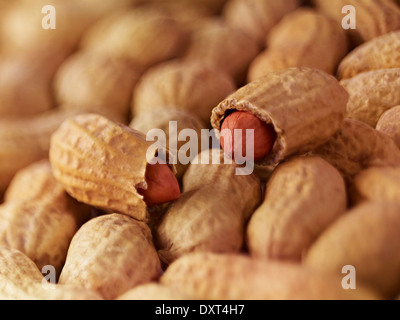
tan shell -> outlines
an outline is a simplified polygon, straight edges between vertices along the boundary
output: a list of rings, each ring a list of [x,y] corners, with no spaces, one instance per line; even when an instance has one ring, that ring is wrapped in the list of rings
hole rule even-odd
[[[0,194],[4,191],[17,171],[36,161],[47,158],[50,145],[50,139],[51,135],[65,119],[77,113],[72,111],[53,110],[31,118],[21,119],[0,119]]]
[[[378,122],[377,125],[376,129],[379,131],[384,133],[392,138],[400,149],[400,105],[395,107],[394,107],[383,113]]]
[[[235,86],[232,78],[217,68],[205,65],[201,63],[173,61],[158,65],[150,69],[143,75],[135,89],[132,104],[132,114],[136,116],[149,110],[159,108],[167,108],[183,110],[197,116],[202,121],[208,124],[212,109],[215,105],[235,90]]]
[[[301,67],[272,72],[260,79],[252,82],[235,92],[219,104],[212,112],[211,123],[218,135],[221,124],[229,110],[244,110],[252,113],[264,121],[273,125],[277,134],[277,139],[272,151],[260,164],[267,165],[273,165],[290,156],[299,153],[307,152],[323,144],[334,134],[339,130],[344,117],[348,95],[335,78],[319,70]]]
[[[343,19],[346,15],[341,12],[344,6],[349,5],[354,6],[356,13],[356,29],[349,29],[347,32],[355,46],[392,31],[398,30],[400,27],[400,8],[391,0],[337,0],[333,1],[321,0],[311,0],[316,5],[317,9],[333,18],[341,25]]]
[[[379,299],[378,295],[361,285],[357,285],[357,290],[344,290],[341,285],[342,277],[323,273],[304,267],[299,264],[292,264],[273,261],[262,261],[239,255],[222,255],[206,253],[194,253],[181,258],[175,262],[169,267],[161,278],[161,283],[190,296],[195,299],[208,300],[348,300],[357,299],[362,300]]]
[[[91,290],[69,286],[56,284],[54,289],[49,289],[42,283],[43,279],[43,275],[32,260],[18,250],[0,246],[0,299],[3,300],[102,300],[101,296]]]
[[[127,216],[119,214],[108,214],[90,220],[80,228],[73,238],[68,252],[67,259],[61,274],[59,283],[73,285],[90,289],[96,291],[106,299],[114,299],[135,286],[157,279],[161,274],[160,262],[152,241],[151,231],[146,224],[137,221]]]
[[[62,48],[68,52],[72,52],[79,42],[82,35],[85,31],[95,20],[97,16],[94,12],[75,2],[60,0],[39,0],[31,1],[14,1],[3,17],[3,27],[0,31],[0,39],[2,36],[7,43],[6,50],[9,53],[27,52],[40,49],[43,54],[48,54],[49,51],[53,54]],[[52,5],[56,10],[56,29],[47,30],[42,27],[42,20],[46,17],[42,12],[42,8],[47,5]]]
[[[147,142],[143,134],[128,127],[113,122],[99,115],[93,114],[83,114],[65,121],[53,135],[51,140],[50,159],[56,179],[62,183],[68,193],[77,200],[90,205],[127,214],[139,220],[147,220],[146,205],[137,191],[136,187],[146,187],[145,172],[147,163],[146,156],[151,143]]]
[[[400,31],[389,33],[373,39],[357,47],[344,58],[340,64],[338,70],[338,79],[344,79],[351,78],[361,73],[376,70],[394,68],[400,68]]]
[[[117,298],[116,300],[149,300],[153,301],[158,300],[188,300],[188,298],[184,295],[175,290],[168,287],[155,282],[146,284],[140,285],[126,292]]]
[[[310,249],[304,260],[304,264],[317,270],[329,272],[340,276],[343,266],[352,265],[356,269],[357,284],[363,283],[374,289],[388,299],[394,298],[400,287],[400,258],[398,254],[400,247],[400,235],[398,231],[400,227],[400,203],[387,202],[367,202],[358,206],[343,216],[328,229],[315,243]]]
[[[91,212],[89,207],[79,204],[68,196],[59,183],[54,179],[49,162],[44,160],[27,167],[18,173],[7,192],[5,197],[6,203],[0,206],[0,245],[7,246],[20,250],[33,260],[40,269],[48,264],[54,267],[58,276],[65,261],[71,239],[80,226],[90,218]]]
[[[53,107],[53,102],[50,82],[51,79],[45,69],[35,63],[25,56],[5,57],[0,58],[0,118],[19,118],[31,116],[48,110]]]
[[[266,189],[265,200],[252,216],[247,228],[247,246],[251,255],[257,258],[300,261],[302,255],[322,232],[347,209],[347,196],[345,183],[339,171],[324,160],[318,157],[298,157],[281,164],[276,169],[267,184]]]
[[[385,111],[400,104],[400,68],[394,69],[385,69],[363,73],[360,74],[350,79],[343,80],[340,82],[348,92],[350,96],[349,102],[347,108],[347,116],[350,118],[362,121],[375,128],[379,119]]]
[[[189,142],[185,141],[178,141],[179,134],[184,130],[191,129],[197,133],[197,138],[198,148],[195,154],[191,154],[189,158],[194,158],[201,149],[202,129],[206,129],[207,127],[198,117],[185,111],[167,108],[161,112],[158,110],[150,110],[147,112],[143,112],[135,117],[130,124],[130,127],[147,134],[154,129],[160,129],[166,134],[166,143],[164,147],[169,150],[170,154],[172,154],[176,160],[176,167],[177,173],[176,175],[178,179],[182,178],[189,164],[182,164],[179,160],[179,152],[180,148]],[[170,148],[170,141],[177,141],[176,148]],[[174,124],[170,121],[176,121],[176,126],[177,132],[174,131]],[[170,129],[170,123],[171,125],[171,132]]]
[[[348,49],[347,37],[341,26],[328,17],[312,9],[304,8],[300,8],[293,12],[286,15],[271,31],[268,37],[267,44],[267,49],[254,60],[249,69],[248,80],[253,81],[265,75],[269,72],[285,69],[292,67],[298,67],[302,66],[320,69],[330,74],[334,74],[340,61],[345,55]]]
[[[157,5],[161,5],[164,3],[174,3],[181,4],[181,3],[185,4],[189,2],[192,6],[202,6],[206,8],[212,12],[213,13],[219,13],[227,1],[228,0],[189,0],[191,1],[183,0],[153,0]]]
[[[82,106],[94,108],[103,109],[109,109],[120,118],[127,118],[133,89],[141,75],[142,70],[124,60],[111,58],[98,53],[91,53],[79,52],[69,58],[62,64],[55,77],[54,83],[54,87],[57,103],[67,105],[71,108]]]
[[[319,155],[341,171],[347,181],[351,181],[356,174],[369,167],[374,166],[396,166],[400,165],[400,151],[392,139],[384,134],[359,121],[351,119],[346,119],[343,124],[339,132],[335,135],[324,145],[314,151],[314,154]]]
[[[207,156],[211,164],[192,164],[185,174],[183,181],[183,195],[168,208],[155,232],[157,246],[161,260],[167,264],[184,255],[194,251],[231,253],[238,252],[242,249],[244,242],[245,224],[261,201],[261,189],[259,179],[253,175],[241,176],[236,174],[237,164],[225,164],[224,153],[214,148],[213,152],[204,151],[195,159],[200,163],[202,158]],[[220,164],[212,163],[212,155],[219,160]]]
[[[197,61],[206,64],[214,66],[224,71],[232,76],[238,84],[243,83],[246,77],[247,70],[251,62],[256,56],[260,52],[261,48],[256,40],[239,30],[227,24],[221,19],[216,18],[205,21],[197,26],[196,30],[191,33],[191,44],[188,49],[184,59]]]
[[[364,201],[384,200],[400,202],[400,167],[371,167],[361,172],[355,177],[351,187],[350,195],[353,203],[358,203]]]
[[[178,23],[170,16],[163,11],[155,7],[139,7],[128,10],[119,12],[113,15],[109,15],[99,22],[86,33],[81,43],[81,49],[86,51],[97,52],[113,58],[127,60],[143,67],[148,67],[166,60],[176,57],[184,47],[186,39],[185,34]]]
[[[230,0],[223,9],[223,16],[227,23],[238,29],[247,33],[256,39],[261,43],[263,43],[265,38],[273,26],[286,14],[296,9],[300,5],[300,1],[296,0],[264,1],[266,0]]]

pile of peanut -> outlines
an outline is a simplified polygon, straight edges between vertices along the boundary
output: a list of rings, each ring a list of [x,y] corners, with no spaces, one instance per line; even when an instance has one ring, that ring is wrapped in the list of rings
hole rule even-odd
[[[0,0],[0,299],[153,300],[287,300],[399,299],[400,291],[400,0],[387,0]],[[204,149],[199,142],[190,162],[149,164],[148,154],[154,144],[146,136],[153,129],[165,130],[169,158],[184,150],[188,136],[176,136],[188,128],[200,138],[205,130],[214,129],[222,144]],[[252,174],[239,175],[237,161],[226,161],[229,143],[224,144],[224,130],[254,128],[255,162]],[[176,135],[167,130],[171,122],[178,124]],[[150,152],[160,160],[161,147]],[[345,28],[354,20],[355,28]]]

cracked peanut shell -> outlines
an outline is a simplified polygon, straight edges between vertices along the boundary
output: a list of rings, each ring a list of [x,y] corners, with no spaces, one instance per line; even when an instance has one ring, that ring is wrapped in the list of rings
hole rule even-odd
[[[276,141],[270,154],[259,163],[263,165],[275,165],[289,156],[310,151],[324,143],[339,130],[345,115],[348,98],[348,94],[334,77],[322,71],[305,67],[301,67],[272,72],[260,79],[256,80],[241,88],[224,100],[212,111],[211,123],[218,136],[224,118],[231,112],[235,110],[250,112],[268,124],[272,124],[277,135]]]
[[[50,159],[54,175],[58,181],[62,183],[66,191],[73,197],[79,201],[93,206],[108,210],[120,212],[131,216],[139,220],[147,220],[146,204],[138,193],[136,188],[146,188],[145,174],[147,163],[146,155],[148,151],[154,155],[157,150],[149,150],[152,144],[146,141],[145,135],[140,132],[123,125],[111,121],[104,117],[94,114],[83,114],[65,121],[51,137]]]

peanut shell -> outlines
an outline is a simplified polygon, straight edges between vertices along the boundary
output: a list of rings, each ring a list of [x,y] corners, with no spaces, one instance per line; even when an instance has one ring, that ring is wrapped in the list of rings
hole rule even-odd
[[[395,142],[400,149],[400,105],[395,107],[394,107],[383,113],[378,122],[377,125],[376,129],[381,132],[391,137]]]
[[[106,299],[114,299],[136,286],[157,279],[161,274],[160,262],[153,244],[150,230],[147,225],[122,214],[108,214],[90,220],[80,228],[73,238],[68,252],[67,259],[61,274],[59,283],[73,285],[90,289],[96,291]]]
[[[259,179],[253,175],[240,176],[236,174],[237,164],[224,164],[224,155],[220,150],[214,149],[207,156],[208,150],[204,151],[193,160],[201,163],[200,158],[208,156],[209,164],[191,164],[183,179],[183,193],[179,199],[170,205],[155,232],[157,246],[161,260],[167,264],[188,253],[197,251],[230,253],[239,251],[243,248],[244,240],[245,225],[249,218],[261,201],[261,189]],[[210,164],[213,156],[219,158],[220,164]],[[216,193],[215,186],[219,186]]]
[[[119,12],[113,15],[109,15],[92,27],[90,31],[86,33],[81,43],[81,49],[85,51],[97,52],[112,58],[127,60],[134,64],[144,67],[148,67],[169,59],[176,57],[184,47],[186,39],[185,34],[178,23],[170,16],[163,11],[153,7],[139,7],[131,10]]]
[[[373,39],[359,46],[349,53],[341,62],[338,68],[338,79],[344,79],[351,78],[361,73],[376,70],[394,68],[400,68],[400,31],[392,32]]]
[[[65,119],[76,114],[76,112],[67,110],[60,110],[56,109],[48,112],[42,113],[34,117],[29,117],[25,119],[0,119],[0,193],[4,192],[14,175],[21,169],[39,160],[47,158],[50,145],[50,139],[51,135]]]
[[[54,175],[58,181],[62,183],[66,191],[77,200],[95,207],[127,214],[139,220],[147,220],[146,204],[138,193],[137,188],[147,188],[145,173],[147,162],[146,155],[151,145],[142,133],[121,124],[115,123],[102,116],[94,114],[82,114],[64,122],[52,136],[51,140],[50,157]],[[155,155],[157,150],[151,151]]]
[[[39,269],[47,265],[54,266],[58,276],[63,265],[71,239],[80,226],[90,218],[91,214],[90,208],[78,203],[69,197],[53,176],[50,164],[46,159],[31,165],[17,173],[5,195],[5,204],[0,206],[0,245],[7,246],[20,250],[35,262]]]
[[[379,295],[361,285],[355,290],[344,290],[341,285],[342,277],[319,272],[318,270],[309,269],[298,264],[285,263],[273,261],[262,261],[239,255],[226,255],[206,253],[194,253],[181,258],[172,264],[161,277],[161,283],[190,296],[195,299],[208,300],[361,300],[380,299]]]
[[[256,58],[252,63],[249,70],[248,78],[250,82],[262,77],[269,72],[285,69],[292,67],[309,67],[319,69],[331,74],[334,74],[340,61],[345,55],[348,49],[347,37],[342,28],[332,19],[312,9],[304,8],[300,8],[293,12],[286,15],[271,31],[267,39],[267,49]]]
[[[188,142],[178,140],[180,134],[183,130],[192,129],[197,133],[197,141],[198,147],[195,154],[190,154],[190,159],[193,159],[201,149],[201,140],[202,134],[201,130],[208,127],[196,116],[185,111],[166,108],[162,113],[158,110],[149,110],[151,111],[141,113],[132,119],[130,127],[147,134],[154,129],[160,129],[166,134],[165,148],[168,148],[169,152],[176,160],[176,167],[177,173],[176,175],[178,179],[182,178],[189,164],[183,164],[179,159],[179,150]],[[177,141],[176,148],[170,148],[170,141]],[[176,128],[174,123],[170,123],[175,121],[176,121]],[[170,124],[171,124],[171,132],[170,129]],[[174,131],[175,127],[177,131]]]
[[[250,254],[256,258],[300,261],[302,255],[322,232],[347,209],[347,196],[345,184],[340,172],[320,157],[298,157],[281,164],[276,168],[266,187],[265,200],[252,216],[247,227],[247,244]]]
[[[263,43],[265,38],[273,26],[286,14],[296,9],[300,5],[300,1],[296,0],[266,1],[264,0],[229,0],[223,11],[223,16],[229,25],[231,25],[236,28],[245,32],[256,39],[261,43]]]
[[[391,0],[337,0],[333,1],[327,0],[312,0],[313,3],[319,11],[320,11],[335,19],[340,26],[344,18],[346,18],[346,14],[342,14],[342,10],[345,6],[350,5],[354,7],[356,16],[355,19],[356,24],[354,29],[348,29],[347,31],[354,45],[355,46],[392,31],[398,30],[400,27],[400,8]]]
[[[391,138],[384,134],[359,121],[351,119],[346,119],[343,124],[339,132],[332,137],[326,144],[316,149],[313,153],[322,157],[342,172],[348,183],[360,172],[368,167],[377,166],[400,166],[400,154],[399,149]]]
[[[20,251],[2,246],[0,248],[0,299],[5,300],[102,300],[101,296],[94,291],[70,286],[55,284],[54,289],[50,289],[43,285],[43,275],[39,270],[33,261]]]
[[[202,121],[208,124],[212,109],[215,105],[235,90],[234,82],[232,78],[220,70],[212,66],[208,66],[201,63],[176,61],[172,61],[158,65],[148,70],[142,77],[134,90],[132,105],[132,113],[135,117],[140,114],[157,108],[161,110],[168,108],[182,110],[186,111],[195,115]]]
[[[400,201],[400,167],[371,167],[359,173],[355,178],[351,186],[350,195],[353,203],[357,203],[365,201]]]
[[[160,300],[189,300],[186,296],[182,294],[177,291],[166,286],[158,283],[153,282],[141,285],[140,285],[126,292],[120,296],[115,299],[118,300],[153,300],[151,301]]]
[[[212,112],[211,123],[218,137],[221,125],[227,114],[233,110],[246,111],[252,113],[268,124],[272,124],[277,134],[276,142],[270,154],[259,163],[263,165],[275,165],[284,159],[295,154],[307,152],[323,144],[339,130],[345,114],[348,95],[335,78],[320,70],[301,67],[272,72],[262,78],[252,82],[238,90],[220,103]]]
[[[346,89],[350,96],[349,102],[347,108],[347,117],[365,122],[366,123],[375,128],[380,118],[384,112],[400,104],[400,68],[394,69],[384,69],[362,73],[350,79],[343,80],[339,83]]]
[[[142,72],[141,69],[124,60],[112,58],[98,53],[79,52],[64,61],[57,73],[54,82],[54,87],[56,99],[58,104],[67,105],[69,109],[76,109],[81,111],[81,106],[90,107],[92,111],[99,109],[100,112],[105,109],[109,109],[109,114],[115,114],[114,119],[127,119],[133,89],[140,77]]]
[[[352,265],[356,270],[357,284],[362,283],[371,287],[387,299],[394,298],[400,288],[400,259],[398,255],[400,248],[400,235],[398,231],[400,227],[400,204],[388,201],[383,202],[367,202],[356,207],[344,215],[322,234],[310,249],[304,260],[304,264],[314,269],[329,272],[340,276],[343,266]]]
[[[256,40],[239,30],[227,24],[220,19],[210,19],[198,25],[196,30],[191,33],[191,44],[188,49],[184,59],[197,61],[206,64],[214,66],[231,75],[236,81],[236,83],[242,83],[246,77],[247,70],[251,62],[261,50],[260,46]]]

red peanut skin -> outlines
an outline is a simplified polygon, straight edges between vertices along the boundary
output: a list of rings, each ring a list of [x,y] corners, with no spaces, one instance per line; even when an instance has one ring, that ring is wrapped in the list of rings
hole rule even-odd
[[[148,206],[152,206],[172,201],[178,199],[180,196],[180,187],[178,182],[174,174],[168,165],[164,163],[158,163],[154,164],[148,164],[146,170],[146,181],[148,186],[146,190],[144,189],[138,189],[139,194],[141,194],[144,198],[144,200]]]
[[[250,155],[246,155],[246,129],[254,129],[254,161],[262,161],[271,151],[276,139],[276,134],[272,125],[268,125],[250,112],[240,111],[236,111],[226,117],[221,126],[221,135],[220,139],[221,145],[225,152],[226,153],[234,158],[235,152],[240,145],[240,141],[235,143],[234,134],[234,130],[242,130],[242,138],[241,142],[242,150],[242,155],[247,157]],[[226,132],[222,131],[226,129],[230,130],[232,137],[232,143],[228,143],[228,147],[225,147],[225,139],[228,139]]]

